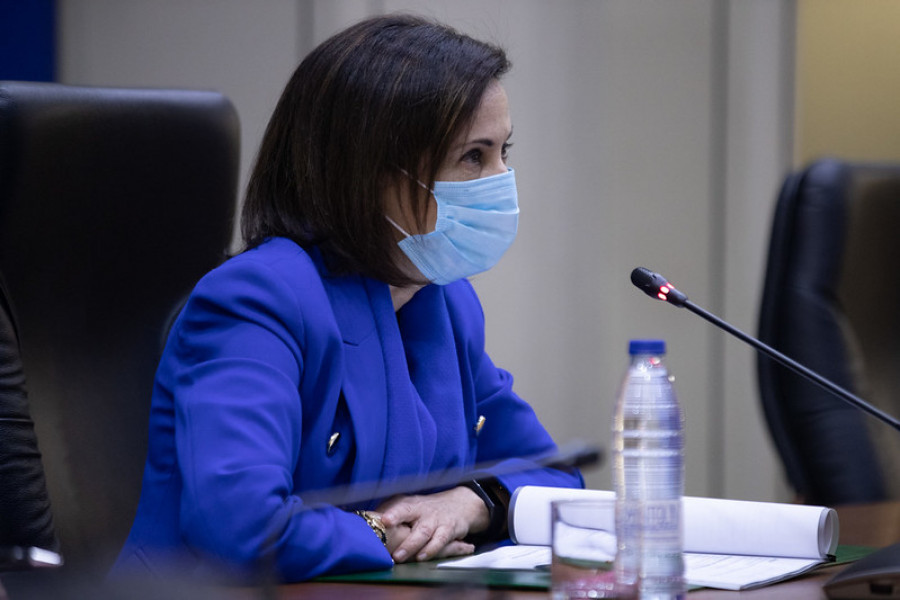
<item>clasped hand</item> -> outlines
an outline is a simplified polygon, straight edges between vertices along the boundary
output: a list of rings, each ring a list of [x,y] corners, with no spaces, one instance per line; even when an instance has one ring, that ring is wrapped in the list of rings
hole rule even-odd
[[[423,561],[438,558],[470,554],[474,552],[474,545],[463,541],[466,536],[483,531],[490,525],[488,511],[483,501],[471,490],[465,487],[458,487],[428,495],[394,496],[376,508],[386,529],[387,539],[386,545],[395,562],[400,563],[410,560]]]

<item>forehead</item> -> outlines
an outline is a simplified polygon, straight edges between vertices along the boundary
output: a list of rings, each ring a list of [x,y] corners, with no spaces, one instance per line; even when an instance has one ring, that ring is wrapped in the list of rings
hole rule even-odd
[[[511,131],[511,121],[509,112],[508,99],[505,89],[498,81],[494,81],[486,88],[479,105],[473,117],[471,125],[462,137],[469,139],[485,137],[501,137],[505,139]]]

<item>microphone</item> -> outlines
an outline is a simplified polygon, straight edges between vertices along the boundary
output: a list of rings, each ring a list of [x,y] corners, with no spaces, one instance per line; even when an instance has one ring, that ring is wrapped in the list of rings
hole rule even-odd
[[[787,368],[825,389],[843,400],[875,417],[900,432],[900,421],[857,396],[757,339],[752,337],[721,319],[689,301],[686,295],[679,291],[661,275],[643,267],[637,267],[631,273],[631,282],[651,297],[685,308],[754,347],[761,352]]]
[[[631,280],[633,284],[650,296],[660,300],[669,302],[676,306],[683,307],[688,300],[686,296],[675,288],[661,275],[643,267],[638,267],[631,272]]]

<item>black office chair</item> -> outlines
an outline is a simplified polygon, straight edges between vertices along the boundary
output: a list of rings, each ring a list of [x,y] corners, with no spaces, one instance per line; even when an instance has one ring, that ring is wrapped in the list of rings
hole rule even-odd
[[[71,568],[104,570],[113,560],[127,534],[136,509],[145,457],[150,394],[159,354],[159,339],[171,310],[203,274],[223,260],[231,238],[238,170],[239,130],[236,111],[226,98],[215,92],[94,88],[47,84],[0,82],[0,268],[19,319],[19,337],[33,416],[40,443],[60,549]]]
[[[760,339],[894,416],[900,415],[900,296],[897,292],[896,265],[900,255],[900,164],[856,164],[825,158],[788,177],[782,188],[774,215],[759,326]],[[900,479],[900,434],[761,355],[758,361],[758,377],[762,404],[770,432],[782,460],[790,484],[804,502],[829,505],[875,501],[898,496]]]

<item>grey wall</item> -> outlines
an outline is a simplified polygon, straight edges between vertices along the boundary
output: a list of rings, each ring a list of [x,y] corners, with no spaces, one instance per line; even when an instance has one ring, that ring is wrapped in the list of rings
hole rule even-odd
[[[491,0],[381,0],[67,0],[59,3],[61,80],[78,84],[212,88],[229,95],[241,115],[245,174],[282,85],[305,52],[336,30],[370,13],[402,9],[437,17],[469,33],[503,44],[515,65],[506,81],[516,130],[510,163],[517,169],[522,212],[519,239],[498,267],[476,279],[488,322],[488,347],[495,361],[515,374],[518,388],[559,442],[579,438],[607,444],[613,404],[630,337],[659,336],[669,342],[670,363],[687,417],[687,494],[782,501],[788,497],[757,406],[753,351],[689,313],[649,300],[629,284],[630,269],[643,265],[666,274],[695,301],[747,331],[754,332],[771,209],[779,182],[790,166],[794,8],[792,0]],[[587,473],[591,487],[610,487],[608,467]]]

